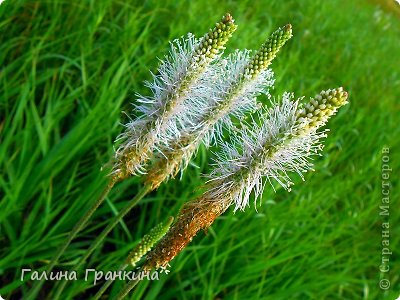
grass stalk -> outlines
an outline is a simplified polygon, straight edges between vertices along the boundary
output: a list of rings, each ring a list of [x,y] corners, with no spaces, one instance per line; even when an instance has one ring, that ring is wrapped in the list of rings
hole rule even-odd
[[[128,283],[121,291],[117,296],[116,298],[117,300],[121,300],[125,298],[134,287],[139,283],[140,279],[138,279],[141,277],[137,277],[139,278],[130,281]],[[143,269],[142,267],[139,271],[139,273],[143,271]]]
[[[149,186],[145,186],[124,208],[117,216],[115,216],[107,226],[91,245],[90,247],[73,268],[73,270],[78,271],[84,264],[86,260],[101,243],[103,242],[106,237],[112,230],[122,219],[142,198],[153,189]],[[61,285],[57,291],[53,299],[59,299],[68,281],[65,280],[61,282]]]
[[[106,197],[115,184],[116,182],[113,178],[108,184],[100,196],[97,200],[81,218],[70,232],[66,240],[59,249],[56,254],[52,259],[46,270],[47,275],[52,271],[54,267],[69,245],[76,236],[84,227],[88,221],[97,209],[104,201]],[[40,280],[33,287],[30,293],[28,294],[26,299],[34,299],[42,286],[45,280]]]
[[[104,293],[113,282],[113,280],[107,280],[100,289],[95,295],[93,298],[93,300],[98,300]],[[124,264],[117,270],[120,271],[124,271],[128,266],[128,264]]]

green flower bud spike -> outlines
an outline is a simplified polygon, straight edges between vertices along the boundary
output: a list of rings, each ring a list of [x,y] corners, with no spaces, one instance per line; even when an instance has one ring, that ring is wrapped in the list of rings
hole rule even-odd
[[[234,20],[230,14],[226,14],[221,21],[216,24],[215,27],[203,36],[200,42],[194,51],[193,60],[194,61],[200,62],[200,65],[206,65],[212,61],[221,51],[225,49],[225,45],[228,40],[232,35],[233,32],[237,29],[237,25],[234,24]]]
[[[159,224],[152,229],[151,229],[149,233],[145,235],[137,246],[132,250],[127,259],[127,263],[135,267],[137,262],[145,255],[150,251],[153,246],[166,234],[170,227],[174,219],[173,217],[169,217],[168,220]]]
[[[267,69],[279,51],[282,47],[292,36],[292,28],[291,24],[288,24],[276,30],[261,47],[248,64],[245,70],[245,74],[254,78],[263,70]]]
[[[308,102],[309,103],[300,104],[297,110],[296,116],[297,122],[300,126],[301,131],[315,130],[324,125],[325,125],[329,118],[335,114],[340,107],[348,103],[347,99],[349,94],[341,87],[334,89],[329,89],[325,91],[322,91]]]

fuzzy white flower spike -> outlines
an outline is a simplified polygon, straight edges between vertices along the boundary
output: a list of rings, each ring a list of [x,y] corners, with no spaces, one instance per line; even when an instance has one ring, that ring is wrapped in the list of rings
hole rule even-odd
[[[208,147],[211,141],[216,141],[216,137],[221,136],[223,127],[231,129],[233,125],[230,118],[232,114],[239,119],[257,108],[256,97],[261,94],[268,94],[268,90],[273,84],[273,73],[268,67],[281,48],[292,37],[292,29],[290,24],[276,30],[251,58],[250,51],[237,51],[208,68],[194,89],[188,102],[190,122],[181,119],[180,124],[188,124],[181,127],[179,136],[173,132],[166,143],[160,146],[162,154],[158,154],[156,162],[150,168],[145,182],[156,187],[167,178],[175,175],[186,168],[192,157],[202,142]]]
[[[256,201],[262,194],[266,183],[275,181],[288,190],[293,183],[289,177],[289,173],[296,173],[303,178],[303,173],[312,170],[312,157],[320,153],[323,147],[321,141],[326,135],[326,130],[318,130],[321,126],[325,125],[329,118],[336,113],[337,109],[347,103],[347,93],[341,88],[324,91],[305,104],[299,104],[299,100],[293,102],[291,94],[285,94],[281,102],[275,105],[264,113],[259,115],[260,124],[244,130],[242,134],[236,138],[235,144],[238,147],[233,147],[229,144],[223,144],[223,150],[218,156],[215,162],[217,166],[210,176],[210,183],[213,187],[208,191],[209,198],[224,202],[224,207],[234,203],[236,209],[244,210],[249,203],[250,195],[254,191]]]
[[[205,192],[198,198],[187,202],[180,211],[176,221],[167,233],[147,256],[145,265],[148,269],[161,267],[167,265],[193,238],[202,229],[207,229],[230,205],[234,204],[236,209],[243,209],[248,205],[250,194],[254,190],[256,197],[262,194],[265,183],[275,179],[287,188],[290,184],[288,173],[293,171],[301,174],[311,168],[310,160],[312,155],[318,153],[321,149],[320,139],[325,136],[324,131],[318,133],[318,129],[325,124],[329,117],[336,113],[337,109],[347,103],[347,93],[341,88],[322,92],[305,105],[299,104],[299,101],[293,101],[291,94],[285,94],[282,101],[268,110],[266,114],[260,115],[261,125],[247,130],[242,136],[237,139],[240,149],[227,145],[217,161],[217,167],[205,187]]]
[[[152,97],[139,96],[137,109],[144,114],[141,117],[125,125],[125,130],[118,138],[121,142],[115,154],[115,162],[112,174],[115,178],[121,180],[132,174],[145,173],[144,165],[155,149],[155,145],[163,139],[166,132],[173,132],[176,125],[174,118],[178,115],[185,115],[185,101],[190,95],[191,89],[201,75],[207,70],[207,66],[216,58],[236,28],[234,21],[228,13],[218,24],[199,40],[190,34],[185,38],[172,42],[170,52],[160,66],[157,75],[153,75],[153,81],[147,84],[153,93]]]

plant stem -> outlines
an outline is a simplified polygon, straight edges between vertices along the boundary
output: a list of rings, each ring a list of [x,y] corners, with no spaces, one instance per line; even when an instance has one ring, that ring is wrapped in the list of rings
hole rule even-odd
[[[138,279],[141,277],[138,277],[138,278],[130,281],[121,292],[117,295],[116,299],[119,300],[120,300],[124,299],[135,286],[139,283],[140,279]],[[143,271],[143,269],[142,267],[139,271],[139,273]]]
[[[86,260],[93,252],[103,241],[105,238],[112,230],[122,219],[144,196],[152,190],[151,186],[146,185],[124,208],[118,215],[114,217],[108,225],[96,239],[91,245],[89,249],[87,250],[85,254],[78,262],[74,267],[73,270],[78,271],[80,267],[84,264]],[[53,299],[55,300],[59,299],[60,296],[68,281],[64,280],[58,290]]]
[[[101,299],[100,298],[107,289],[113,282],[113,280],[107,280],[103,285],[101,288],[95,295],[92,299],[95,300]],[[128,266],[128,264],[123,264],[119,269],[118,271],[122,271],[126,269]]]
[[[88,221],[97,209],[104,201],[106,197],[117,181],[115,179],[111,179],[104,190],[100,196],[97,200],[81,218],[76,224],[70,232],[67,238],[63,244],[59,249],[56,254],[52,259],[50,263],[46,269],[46,273],[49,274],[52,270],[71,242],[76,236],[84,227]],[[31,300],[36,299],[37,294],[44,283],[44,278],[35,284],[32,289],[28,294],[26,299]]]

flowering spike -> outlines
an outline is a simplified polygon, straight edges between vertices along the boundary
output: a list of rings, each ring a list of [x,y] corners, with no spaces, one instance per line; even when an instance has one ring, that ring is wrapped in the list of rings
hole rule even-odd
[[[216,160],[217,167],[210,175],[211,179],[207,182],[205,191],[199,199],[193,200],[184,205],[175,223],[152,251],[146,256],[145,269],[157,268],[167,265],[192,239],[200,230],[208,228],[231,204],[235,204],[237,209],[243,209],[248,205],[250,194],[254,191],[256,200],[262,193],[266,182],[270,182],[274,179],[287,189],[292,183],[287,173],[296,172],[301,175],[311,168],[310,157],[322,149],[320,139],[326,136],[325,131],[317,132],[318,128],[324,124],[330,116],[334,114],[339,107],[347,103],[347,93],[340,89],[324,91],[310,101],[313,107],[317,107],[324,113],[317,112],[308,106],[304,107],[298,105],[298,101],[292,101],[292,94],[285,94],[281,103],[274,106],[265,113],[259,115],[261,125],[255,125],[253,129],[245,129],[243,135],[237,138],[236,143],[240,149],[224,144],[224,150]],[[266,181],[262,181],[262,176],[266,176]],[[309,129],[305,131],[307,125]]]
[[[230,114],[240,119],[247,113],[253,111],[257,108],[256,97],[261,94],[269,95],[268,90],[274,83],[272,70],[264,70],[254,77],[244,77],[244,70],[249,60],[249,51],[236,51],[223,60],[211,67],[201,79],[192,94],[190,107],[191,126],[184,126],[180,131],[180,136],[173,135],[162,148],[162,154],[157,155],[157,162],[150,167],[145,182],[156,188],[167,178],[175,176],[179,170],[184,170],[202,142],[208,147],[210,143],[222,134],[223,126],[231,130],[233,125],[230,119]]]
[[[150,232],[144,236],[138,245],[132,250],[127,259],[127,263],[131,264],[134,268],[136,264],[153,246],[155,244],[164,236],[169,229],[174,219],[173,217],[169,217],[167,221],[160,223],[150,230]]]
[[[192,239],[201,229],[206,229],[213,223],[216,218],[224,212],[226,208],[221,207],[219,203],[208,201],[205,199],[201,198],[187,203],[183,206],[175,223],[151,252],[147,255],[144,267],[146,269],[165,267]]]
[[[158,157],[156,162],[150,169],[145,181],[154,187],[158,187],[161,182],[187,167],[188,163],[202,141],[208,146],[211,140],[215,140],[215,136],[220,136],[224,124],[229,130],[232,126],[230,119],[231,114],[238,118],[243,117],[247,112],[254,111],[257,106],[255,98],[262,93],[268,95],[268,88],[273,85],[272,72],[267,69],[279,50],[292,35],[291,25],[289,24],[274,32],[253,57],[249,58],[249,51],[237,51],[210,68],[200,80],[198,85],[194,90],[190,102],[192,108],[190,113],[191,119],[189,123],[195,124],[188,129],[181,130],[180,136],[173,135]],[[211,31],[209,35],[213,35],[216,31]],[[185,120],[180,120],[181,124],[185,124]],[[229,22],[229,16],[226,21]]]
[[[255,125],[253,129],[244,129],[242,135],[237,138],[235,143],[241,150],[234,149],[228,144],[223,145],[224,150],[219,155],[216,161],[217,167],[211,174],[210,182],[213,186],[209,191],[213,199],[223,199],[215,201],[230,201],[236,204],[236,209],[244,209],[248,204],[251,192],[255,192],[255,201],[262,194],[266,182],[276,181],[288,191],[293,183],[287,173],[294,172],[303,178],[303,174],[312,168],[311,157],[323,150],[320,140],[326,136],[326,131],[317,132],[318,128],[325,124],[329,117],[334,114],[339,107],[346,103],[347,93],[340,88],[335,90],[324,91],[318,96],[310,101],[313,106],[320,107],[311,111],[312,107],[308,105],[304,108],[298,107],[298,101],[293,101],[290,94],[285,94],[281,103],[271,108],[266,113],[259,116],[261,125]],[[227,200],[226,194],[230,195]],[[264,176],[267,181],[263,180]]]
[[[214,28],[204,35],[200,42],[197,46],[194,53],[193,60],[197,62],[201,62],[203,64],[207,64],[211,61],[216,58],[220,51],[225,49],[224,46],[233,33],[237,28],[231,15],[230,14],[226,14],[221,21],[216,24]]]
[[[208,68],[207,67],[218,55],[236,28],[233,18],[228,14],[211,30],[199,40],[190,35],[186,39],[176,40],[172,43],[170,53],[160,65],[158,75],[153,75],[153,82],[146,84],[154,92],[152,97],[139,96],[137,109],[143,113],[142,117],[127,124],[125,132],[117,138],[123,141],[117,150],[115,156],[115,163],[112,175],[119,180],[126,178],[131,174],[145,173],[144,163],[149,159],[158,143],[163,142],[166,132],[173,132],[178,135],[176,115],[185,120],[185,116],[188,110],[184,102],[191,97],[192,90],[197,81]]]
[[[272,61],[276,56],[280,49],[292,36],[292,28],[291,24],[288,24],[283,27],[276,30],[261,47],[249,63],[245,71],[246,75],[254,77],[260,72],[268,67]]]
[[[346,91],[344,91],[342,87],[335,89],[331,89],[324,91],[317,95],[313,98],[307,103],[299,105],[299,107],[296,113],[297,122],[303,124],[303,130],[312,130],[322,126],[327,122],[330,117],[336,113],[338,108],[348,103],[347,100],[348,95]]]

